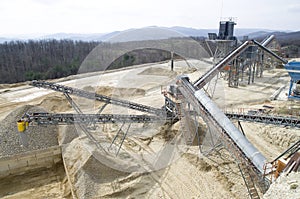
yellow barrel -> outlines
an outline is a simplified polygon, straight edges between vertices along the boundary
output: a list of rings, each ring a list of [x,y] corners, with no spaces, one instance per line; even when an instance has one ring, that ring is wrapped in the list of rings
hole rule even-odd
[[[20,119],[17,123],[18,131],[20,132],[24,132],[26,129],[26,122],[21,120]]]

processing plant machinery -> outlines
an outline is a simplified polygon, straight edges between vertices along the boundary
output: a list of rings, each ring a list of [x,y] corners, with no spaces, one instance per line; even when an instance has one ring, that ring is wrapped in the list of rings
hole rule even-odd
[[[113,123],[118,122],[123,123],[138,123],[157,122],[162,120],[168,123],[175,123],[184,117],[184,111],[181,109],[188,109],[189,113],[203,117],[204,121],[213,127],[220,137],[220,141],[225,148],[234,156],[239,167],[251,198],[259,198],[257,187],[264,193],[268,188],[270,182],[265,176],[273,172],[272,165],[269,164],[267,160],[240,131],[217,106],[210,97],[208,97],[203,88],[208,82],[218,74],[220,70],[232,61],[249,47],[255,45],[276,58],[285,64],[288,63],[263,45],[253,39],[252,41],[246,41],[238,47],[232,51],[214,66],[198,79],[195,82],[191,82],[188,76],[184,75],[178,76],[176,85],[171,85],[169,91],[163,92],[165,99],[165,105],[160,109],[144,105],[89,92],[53,83],[42,81],[34,81],[30,84],[36,87],[54,90],[63,93],[78,114],[62,114],[40,113],[25,113],[23,117],[18,121],[18,128],[21,133],[24,132],[30,123],[34,123],[42,125],[79,124],[89,138],[95,142],[96,141],[86,128],[80,124],[87,123]],[[137,115],[128,115],[102,114],[100,110],[98,114],[83,114],[83,113],[69,95],[73,95],[100,101],[106,104],[113,104],[135,110],[144,113]],[[195,135],[199,138],[199,134],[196,129]],[[123,142],[126,136],[126,132],[123,137]]]

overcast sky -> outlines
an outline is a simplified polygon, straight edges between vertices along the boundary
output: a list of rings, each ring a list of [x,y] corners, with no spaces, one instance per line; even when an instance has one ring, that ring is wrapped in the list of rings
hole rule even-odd
[[[0,0],[0,35],[3,36],[21,34],[58,33],[62,32],[69,33],[104,33],[119,30],[125,30],[131,28],[140,28],[148,26],[163,26],[167,27],[176,26],[181,26],[205,29],[212,28],[217,29],[220,17],[237,17],[237,24],[236,28],[259,28],[279,30],[291,30],[296,31],[300,30],[300,0],[192,0],[98,0]]]

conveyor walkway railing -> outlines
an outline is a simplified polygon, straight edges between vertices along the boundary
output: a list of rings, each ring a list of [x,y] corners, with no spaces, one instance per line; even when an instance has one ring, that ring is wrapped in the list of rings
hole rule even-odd
[[[156,116],[146,115],[128,115],[106,114],[75,114],[67,113],[63,114],[51,113],[26,113],[22,118],[27,120],[26,121],[35,123],[41,125],[49,125],[70,124],[74,124],[78,123],[82,124],[87,123],[85,124],[92,123],[133,123],[156,122],[161,122],[162,118]]]
[[[256,114],[237,113],[225,112],[225,114],[229,119],[242,121],[253,122],[268,124],[276,125],[280,125],[294,127],[300,128],[300,118],[298,117],[288,117],[272,115]]]
[[[97,100],[108,104],[118,105],[124,107],[125,107],[143,112],[144,112],[157,115],[163,115],[163,110],[161,109],[156,108],[132,102],[125,100],[115,98],[91,92],[85,91],[83,90],[57,84],[44,81],[39,81],[35,80],[30,83],[30,85],[40,88],[50,89],[56,91],[69,94],[78,96],[93,100]]]

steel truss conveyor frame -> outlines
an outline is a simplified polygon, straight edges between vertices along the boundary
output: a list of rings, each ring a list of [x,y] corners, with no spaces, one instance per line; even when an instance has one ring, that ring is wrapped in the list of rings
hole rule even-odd
[[[128,115],[106,114],[74,114],[68,113],[64,114],[50,113],[26,113],[23,117],[22,119],[28,121],[29,123],[34,122],[32,123],[37,123],[39,125],[56,125],[73,124],[80,123],[78,124],[103,123],[133,123],[156,122],[161,122],[161,118],[156,116],[144,115]]]
[[[256,114],[251,114],[235,113],[225,112],[225,114],[229,119],[242,121],[253,122],[268,124],[276,125],[280,125],[294,127],[300,128],[300,118],[287,117],[279,116],[268,115]]]
[[[226,116],[205,93],[203,90],[196,90],[193,86],[189,81],[188,77],[180,77],[180,79],[178,88],[183,95],[201,117],[205,117],[208,122],[212,125],[216,126],[217,133],[219,133],[222,142],[224,146],[233,156],[237,162],[251,198],[260,198],[255,185],[256,183],[258,185],[262,192],[266,192],[269,183],[263,176],[265,172],[265,165],[268,161],[247,139],[234,125]]]
[[[247,49],[250,45],[256,45],[284,63],[287,62],[259,43],[254,40],[250,41],[247,41],[232,51],[219,62],[192,84],[186,75],[179,76],[177,82],[179,90],[184,97],[194,108],[199,115],[206,118],[206,120],[217,127],[220,135],[223,139],[224,144],[229,151],[233,154],[237,161],[251,198],[260,198],[255,185],[256,183],[264,193],[268,187],[268,182],[264,177],[265,174],[271,172],[266,169],[267,160],[258,150],[234,125],[229,119],[218,107],[205,93],[202,89],[211,79],[215,77],[224,66],[229,63]]]
[[[226,56],[221,60],[213,67],[209,70],[197,80],[193,83],[193,86],[196,88],[201,89],[210,81],[215,77],[224,66],[232,61],[249,47],[249,46],[254,45],[258,46],[260,48],[264,51],[265,51],[283,63],[287,64],[287,61],[283,59],[276,54],[274,53],[264,46],[268,44],[268,42],[265,42],[262,44],[254,40],[250,40],[252,41],[246,41],[242,44],[232,51]]]
[[[103,102],[107,104],[119,105],[120,106],[125,107],[143,112],[149,113],[151,114],[160,115],[160,116],[164,114],[164,110],[156,108],[128,101],[110,97],[103,95],[86,91],[83,90],[57,84],[44,81],[39,81],[35,80],[30,83],[30,85],[40,88],[50,89],[56,91],[64,93],[78,96],[93,100],[97,100]]]

